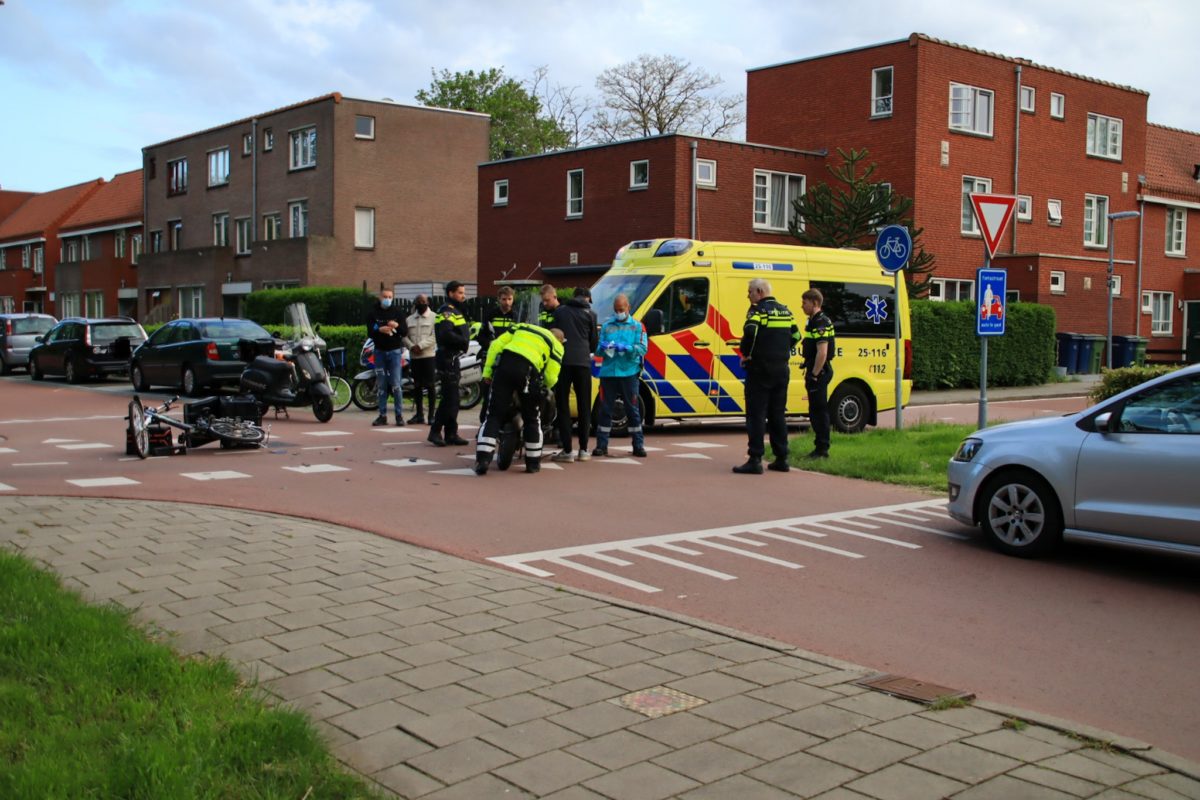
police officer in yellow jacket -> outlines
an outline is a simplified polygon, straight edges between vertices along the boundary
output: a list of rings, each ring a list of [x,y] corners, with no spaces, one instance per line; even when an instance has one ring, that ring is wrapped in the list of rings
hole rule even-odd
[[[551,389],[558,380],[563,354],[563,332],[557,329],[547,329],[519,322],[491,344],[483,372],[484,382],[492,382],[484,429],[479,435],[474,470],[479,475],[486,474],[497,447],[497,435],[506,418],[516,392],[519,400],[524,430],[526,472],[539,472],[543,444],[541,418],[542,388]]]
[[[759,474],[763,473],[764,433],[768,431],[774,459],[767,468],[775,471],[789,471],[786,419],[786,410],[789,380],[789,358],[801,337],[792,312],[771,295],[771,285],[763,278],[749,281],[748,297],[752,304],[747,314],[740,348],[742,365],[745,370],[745,400],[749,459],[743,464],[733,468],[733,472],[741,474]]]

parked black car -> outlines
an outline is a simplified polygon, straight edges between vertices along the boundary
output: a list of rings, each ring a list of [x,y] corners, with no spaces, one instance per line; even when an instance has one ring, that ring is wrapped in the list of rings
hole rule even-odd
[[[135,390],[144,391],[155,385],[178,387],[185,395],[196,396],[226,383],[236,384],[246,364],[240,346],[242,339],[267,344],[275,342],[270,333],[253,321],[236,318],[183,318],[166,324],[134,351],[130,360],[130,380]]]
[[[30,313],[0,313],[0,374],[8,375],[15,367],[27,367],[29,352],[36,343],[36,337],[46,334],[58,321],[55,317],[46,314]]]
[[[43,336],[37,337],[38,344],[29,352],[29,375],[34,380],[41,380],[47,375],[62,375],[71,383],[78,383],[91,377],[126,373],[130,354],[146,337],[144,330],[135,320],[127,317],[104,318],[68,318],[61,321]]]

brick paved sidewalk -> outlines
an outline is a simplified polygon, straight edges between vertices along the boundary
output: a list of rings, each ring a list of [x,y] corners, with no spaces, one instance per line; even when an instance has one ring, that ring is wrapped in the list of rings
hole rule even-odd
[[[167,503],[11,496],[0,498],[0,543],[46,563],[91,599],[137,608],[142,619],[175,633],[175,645],[186,653],[225,654],[284,700],[308,711],[344,762],[404,798],[738,798],[816,797],[833,798],[1200,798],[1200,767],[1152,749],[1133,755],[1118,748],[1097,749],[1044,725],[1006,727],[1006,712],[975,707],[936,711],[854,685],[870,671],[690,620],[666,617],[354,530],[268,514]]]

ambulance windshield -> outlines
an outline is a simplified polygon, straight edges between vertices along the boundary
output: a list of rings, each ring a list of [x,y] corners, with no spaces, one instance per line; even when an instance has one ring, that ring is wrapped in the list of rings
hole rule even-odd
[[[592,307],[601,322],[613,313],[613,301],[618,294],[625,294],[629,300],[631,311],[636,315],[646,299],[663,278],[659,275],[605,275],[592,289]]]

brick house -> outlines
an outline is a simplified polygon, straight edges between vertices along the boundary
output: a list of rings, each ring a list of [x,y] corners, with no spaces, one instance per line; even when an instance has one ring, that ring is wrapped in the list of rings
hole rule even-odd
[[[718,240],[787,242],[787,199],[805,191],[806,181],[824,170],[825,153],[676,134],[669,134],[481,164],[478,177],[479,231],[479,286],[482,295],[499,280],[548,281],[563,285],[590,284],[609,267],[618,248],[634,239],[673,236]]]
[[[0,310],[9,310],[58,314],[53,289],[56,269],[61,256],[57,236],[63,222],[104,185],[102,178],[92,181],[29,196],[0,222]]]
[[[475,274],[476,244],[475,171],[487,155],[490,119],[487,115],[348,98],[335,93],[143,148],[146,250],[138,265],[139,314],[146,319],[205,314],[238,315],[243,295],[261,288],[306,285],[364,286],[372,291],[382,284],[469,278]]]
[[[105,183],[62,223],[57,236],[61,259],[52,279],[60,316],[135,315],[137,310],[137,261],[142,248],[142,170],[117,174],[112,181]]]

